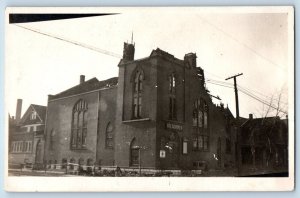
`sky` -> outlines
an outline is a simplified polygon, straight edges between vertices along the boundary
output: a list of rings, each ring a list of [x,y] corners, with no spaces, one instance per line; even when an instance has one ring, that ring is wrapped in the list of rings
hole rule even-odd
[[[271,9],[266,10],[217,8],[188,8],[98,8],[97,12],[108,12],[121,13],[116,15],[50,21],[18,24],[22,27],[6,23],[5,97],[7,111],[14,116],[18,97],[23,99],[23,114],[30,104],[47,105],[47,94],[56,94],[78,84],[80,75],[85,75],[86,80],[95,77],[100,80],[118,76],[118,64],[121,59],[31,31],[30,29],[58,37],[117,54],[122,55],[123,49],[123,42],[131,41],[132,33],[135,46],[135,59],[148,57],[153,49],[159,48],[181,59],[189,52],[197,53],[197,65],[204,69],[207,87],[212,95],[219,96],[224,104],[235,114],[235,102],[234,89],[228,83],[233,84],[233,79],[226,81],[224,80],[229,77],[242,72],[242,76],[237,77],[237,82],[240,87],[239,94],[240,116],[247,117],[250,112],[256,117],[264,116],[268,108],[260,102],[252,98],[254,96],[268,103],[273,102],[272,106],[278,106],[290,115],[293,108],[293,95],[294,83],[293,74],[292,23],[287,10]],[[92,11],[80,9],[80,12]],[[278,99],[281,92],[281,99],[278,104]],[[33,9],[24,11],[32,13]],[[67,11],[61,9],[51,11]],[[218,104],[219,100],[212,100]],[[274,115],[275,111],[269,114]],[[38,11],[43,13],[43,9]]]

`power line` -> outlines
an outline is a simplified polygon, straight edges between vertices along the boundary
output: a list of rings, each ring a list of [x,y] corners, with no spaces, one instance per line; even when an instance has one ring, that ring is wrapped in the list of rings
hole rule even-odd
[[[229,88],[233,88],[233,86],[229,86],[217,83],[211,82],[207,82],[207,83],[216,85]]]
[[[246,95],[262,103],[263,104],[267,105],[274,109],[279,110],[277,111],[281,112],[285,114],[289,114],[285,111],[280,109],[281,108],[275,107],[275,106],[260,98],[256,96],[251,93],[250,94],[247,90],[241,89],[237,89]],[[218,83],[211,82],[207,82],[207,83],[216,85],[228,88],[233,88],[233,86],[230,86]]]
[[[64,38],[61,36],[54,35],[49,33],[42,32],[38,30],[31,28],[25,27],[20,25],[14,24],[15,25],[21,28],[40,34],[46,36],[75,45],[89,49],[103,54],[111,56],[117,58],[122,58],[122,56],[113,52],[111,52],[107,50],[105,50],[92,46],[86,44],[71,40],[71,39]],[[238,86],[241,91],[247,95],[265,104],[267,103],[267,102],[254,95],[249,91],[251,91],[255,92],[261,95],[262,95],[264,95],[256,91],[241,87],[242,86]],[[207,79],[207,83],[229,88],[232,88],[232,84],[230,83],[225,82],[217,80],[209,79]],[[219,78],[222,79],[221,77],[212,73],[206,71],[206,73],[210,73],[209,74]],[[267,97],[269,96],[265,96],[265,95],[263,96]]]
[[[232,85],[233,87],[233,84],[228,82],[219,81],[219,80],[210,79],[206,79],[208,83],[209,82],[212,82],[224,84],[228,85]]]
[[[105,50],[92,46],[82,43],[76,41],[72,41],[71,39],[64,38],[61,36],[54,35],[49,33],[42,32],[38,30],[31,28],[25,27],[20,25],[14,24],[15,25],[19,27],[36,33],[46,36],[62,41],[75,45],[89,49],[93,51],[99,52],[99,53],[111,56],[117,58],[122,58],[122,56],[113,52],[111,52],[107,50]]]
[[[278,101],[281,103],[285,104],[286,105],[289,103],[280,100],[276,98],[274,98],[270,96],[268,96],[259,92],[255,90],[240,86],[237,86],[241,89],[242,89],[246,90],[251,93],[252,92],[254,92],[270,100],[271,99]]]
[[[269,103],[263,101],[255,97],[254,97],[247,93],[243,91],[240,91],[243,93],[256,100],[264,104],[269,106],[274,109],[287,115],[288,113],[286,111],[282,110],[278,107],[276,107]]]
[[[254,95],[254,94],[250,92],[254,92],[270,100],[270,99],[278,101],[281,103],[285,104],[285,105],[289,104],[287,102],[281,101],[280,100],[266,95],[259,92],[255,90],[251,89],[238,85],[238,89],[240,90],[244,90],[248,92],[249,93]],[[234,86],[232,85],[234,84],[230,83],[221,81],[212,79],[207,79],[207,83],[212,82],[223,84]],[[257,95],[256,97],[258,97]]]
[[[259,53],[255,50],[246,44],[240,41],[230,34],[226,32],[219,27],[205,19],[206,18],[200,17],[202,20],[216,29],[221,32],[225,35],[233,40],[247,49],[261,58],[273,65],[279,68],[285,72],[288,72],[279,65],[270,59],[266,57]]]
[[[220,76],[213,73],[209,72],[205,69],[205,73],[216,77],[220,79],[222,79],[224,78]]]

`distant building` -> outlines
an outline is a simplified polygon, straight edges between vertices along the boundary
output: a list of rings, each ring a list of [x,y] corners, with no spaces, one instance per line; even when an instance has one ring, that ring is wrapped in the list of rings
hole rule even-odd
[[[44,135],[46,108],[45,106],[31,104],[23,116],[21,118],[22,100],[18,98],[16,114],[16,117],[10,117],[9,124],[9,163],[10,167],[21,164],[43,164],[44,140]]]
[[[240,142],[241,156],[241,174],[247,175],[252,174],[270,173],[281,172],[288,172],[288,130],[287,119],[283,120],[277,117],[253,118],[251,113],[248,120],[241,125],[241,138]]]
[[[233,125],[233,117],[228,107],[214,105],[205,84],[205,78],[203,69],[197,66],[195,53],[186,54],[183,60],[177,59],[172,55],[160,49],[153,50],[150,56],[142,59],[134,60],[134,54],[135,48],[133,44],[124,43],[123,59],[119,63],[119,78],[113,78],[103,81],[99,81],[95,78],[85,81],[85,77],[81,75],[79,84],[67,90],[55,95],[49,95],[46,128],[45,160],[49,164],[58,164],[75,163],[88,165],[117,166],[124,168],[136,168],[140,166],[144,169],[202,169],[206,171],[223,170],[232,170],[235,166],[235,147],[236,137]]]

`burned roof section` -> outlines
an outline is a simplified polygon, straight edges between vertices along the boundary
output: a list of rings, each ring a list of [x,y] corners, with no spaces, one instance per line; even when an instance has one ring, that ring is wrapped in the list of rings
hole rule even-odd
[[[69,96],[79,94],[96,90],[104,88],[107,88],[117,86],[118,82],[118,77],[114,77],[106,80],[100,81],[96,78],[95,77],[87,81],[84,81],[77,85],[69,89],[59,93],[55,95],[49,95],[49,100],[51,100]]]

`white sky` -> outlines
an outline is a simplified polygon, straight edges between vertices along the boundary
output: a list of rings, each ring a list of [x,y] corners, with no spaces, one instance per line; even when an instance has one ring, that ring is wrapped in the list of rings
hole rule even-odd
[[[271,13],[275,10],[268,13],[254,13],[233,9],[234,12],[215,9],[210,11],[190,8],[186,9],[169,8],[164,10],[156,8],[148,9],[135,8],[131,9],[121,8],[112,11],[122,13],[116,15],[54,21],[19,24],[46,33],[62,37],[122,55],[124,41],[130,41],[132,30],[134,35],[136,59],[149,56],[152,50],[158,47],[182,60],[186,53],[197,52],[197,65],[204,69],[206,78],[233,83],[233,79],[227,81],[223,79],[238,73],[245,74],[237,78],[238,85],[251,89],[252,93],[265,100],[270,101],[266,96],[278,95],[283,88],[283,99],[281,106],[284,110],[288,99],[288,86],[294,80],[287,76],[293,71],[293,62],[289,45],[290,37],[288,30],[291,26],[286,13]],[[17,98],[23,98],[23,106],[22,113],[24,113],[30,104],[47,105],[47,94],[56,94],[78,84],[80,74],[86,75],[86,80],[95,77],[102,80],[119,75],[117,65],[120,59],[100,53],[46,36],[18,27],[13,24],[6,24],[6,32],[6,106],[9,113],[14,116]],[[239,91],[240,116],[247,117],[249,113],[254,113],[254,117],[260,117],[265,109],[261,103],[240,92]],[[211,94],[220,96],[224,105],[228,105],[235,116],[235,101],[233,89],[206,83]],[[99,12],[108,12],[104,7]]]

